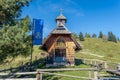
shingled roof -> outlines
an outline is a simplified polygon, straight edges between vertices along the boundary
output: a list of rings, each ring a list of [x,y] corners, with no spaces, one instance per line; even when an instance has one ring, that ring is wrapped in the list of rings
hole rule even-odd
[[[61,19],[66,19],[66,17],[62,15],[62,12],[56,19],[56,20]]]
[[[66,26],[61,23],[59,23],[56,27],[51,33],[52,34],[71,34],[71,32],[66,28],[68,27],[64,27]]]
[[[56,19],[57,24],[55,29],[51,32],[49,36],[46,40],[42,46],[43,49],[49,49],[54,42],[56,40],[57,40],[58,37],[62,35],[63,35],[66,41],[68,40],[68,36],[69,37],[69,41],[73,41],[74,42],[76,46],[76,50],[82,49],[81,48],[81,47],[77,41],[73,38],[71,33],[67,28],[65,25],[65,24],[67,20],[65,16],[64,17],[62,13],[60,13],[60,14]],[[57,34],[57,35],[56,36],[56,34]]]

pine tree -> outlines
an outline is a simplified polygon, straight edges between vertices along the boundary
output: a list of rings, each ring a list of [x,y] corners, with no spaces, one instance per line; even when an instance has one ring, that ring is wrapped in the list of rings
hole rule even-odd
[[[113,39],[114,37],[112,32],[108,32],[108,41],[113,41]]]
[[[31,21],[29,16],[26,16],[26,17],[19,21],[18,20],[18,25],[21,29],[22,27],[22,30],[26,32],[30,31],[32,26],[31,25]]]
[[[116,36],[111,32],[108,32],[108,41],[117,42]]]
[[[72,36],[76,39],[78,39],[78,35],[74,32],[73,34],[72,32]]]
[[[103,34],[100,30],[98,38],[102,38],[103,36]]]
[[[31,40],[32,41],[30,36],[20,28],[17,27],[19,26],[12,26],[8,27],[10,26],[5,27],[7,26],[3,27],[0,31],[0,60],[1,64],[6,58],[7,60],[7,57],[15,58],[16,57],[19,55],[27,56],[30,54],[31,46],[31,42],[32,44]]]
[[[92,38],[96,38],[98,36],[94,33],[92,36]]]
[[[0,25],[6,24],[13,25],[13,22],[14,24],[16,20],[15,19],[19,17],[21,15],[22,9],[24,6],[28,6],[31,1],[32,0],[0,0]]]
[[[84,41],[84,37],[82,32],[80,32],[79,35],[79,39],[80,41]]]
[[[85,33],[85,37],[87,38],[91,38],[90,34],[89,33]]]

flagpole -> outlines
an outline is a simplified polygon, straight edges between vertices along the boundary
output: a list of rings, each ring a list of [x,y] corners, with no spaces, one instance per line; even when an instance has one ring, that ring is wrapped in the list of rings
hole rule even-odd
[[[31,39],[32,41],[31,41],[31,54],[30,54],[30,71],[32,70],[32,53],[33,53],[33,25],[34,23],[33,22],[31,27],[32,27],[32,30],[31,30],[32,31],[32,36],[31,37],[32,39]],[[33,21],[34,22],[34,21]]]
[[[32,23],[32,30],[31,31],[32,31],[31,54],[30,54],[30,71],[32,69],[32,53],[33,53],[33,45],[38,45],[38,44],[42,44],[42,39],[41,38],[43,37],[41,36],[41,38],[40,38],[40,33],[42,33],[42,31],[41,30],[43,30],[43,22],[41,22],[41,19],[33,19],[33,23]],[[36,24],[38,28],[35,28]],[[38,40],[39,40],[39,43],[38,43]],[[36,23],[36,21],[38,22]],[[39,28],[40,30],[38,30]],[[35,40],[37,40],[36,42]],[[35,31],[37,31],[35,32]],[[40,28],[41,27],[41,28]],[[36,29],[37,29],[37,30]],[[40,31],[41,31],[41,32]],[[39,33],[39,34],[38,33]],[[34,36],[35,35],[35,36]],[[33,40],[34,40],[34,41]]]

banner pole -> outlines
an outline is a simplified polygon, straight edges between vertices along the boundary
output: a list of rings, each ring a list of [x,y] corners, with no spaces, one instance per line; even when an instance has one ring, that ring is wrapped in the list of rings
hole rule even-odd
[[[32,69],[32,58],[33,46],[33,30],[34,20],[33,18],[32,28],[31,32],[32,31],[31,41],[32,39],[31,44],[31,48],[30,61],[30,72]]]

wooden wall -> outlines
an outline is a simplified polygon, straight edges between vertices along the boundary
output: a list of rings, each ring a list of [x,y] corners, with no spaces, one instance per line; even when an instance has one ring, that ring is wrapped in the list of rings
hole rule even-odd
[[[50,54],[48,55],[52,54],[56,46],[56,41],[61,37],[63,37],[65,39],[66,49],[66,57],[67,61],[70,65],[74,65],[75,64],[74,57],[76,56],[74,56],[76,45],[75,44],[71,39],[70,35],[52,35],[48,40],[46,43],[48,53]]]
[[[69,63],[74,65],[75,61],[74,63],[74,59],[75,55],[74,57],[75,49],[74,50],[75,45],[74,42],[66,42],[66,48],[67,46],[66,51],[66,57],[68,62],[71,62]]]

